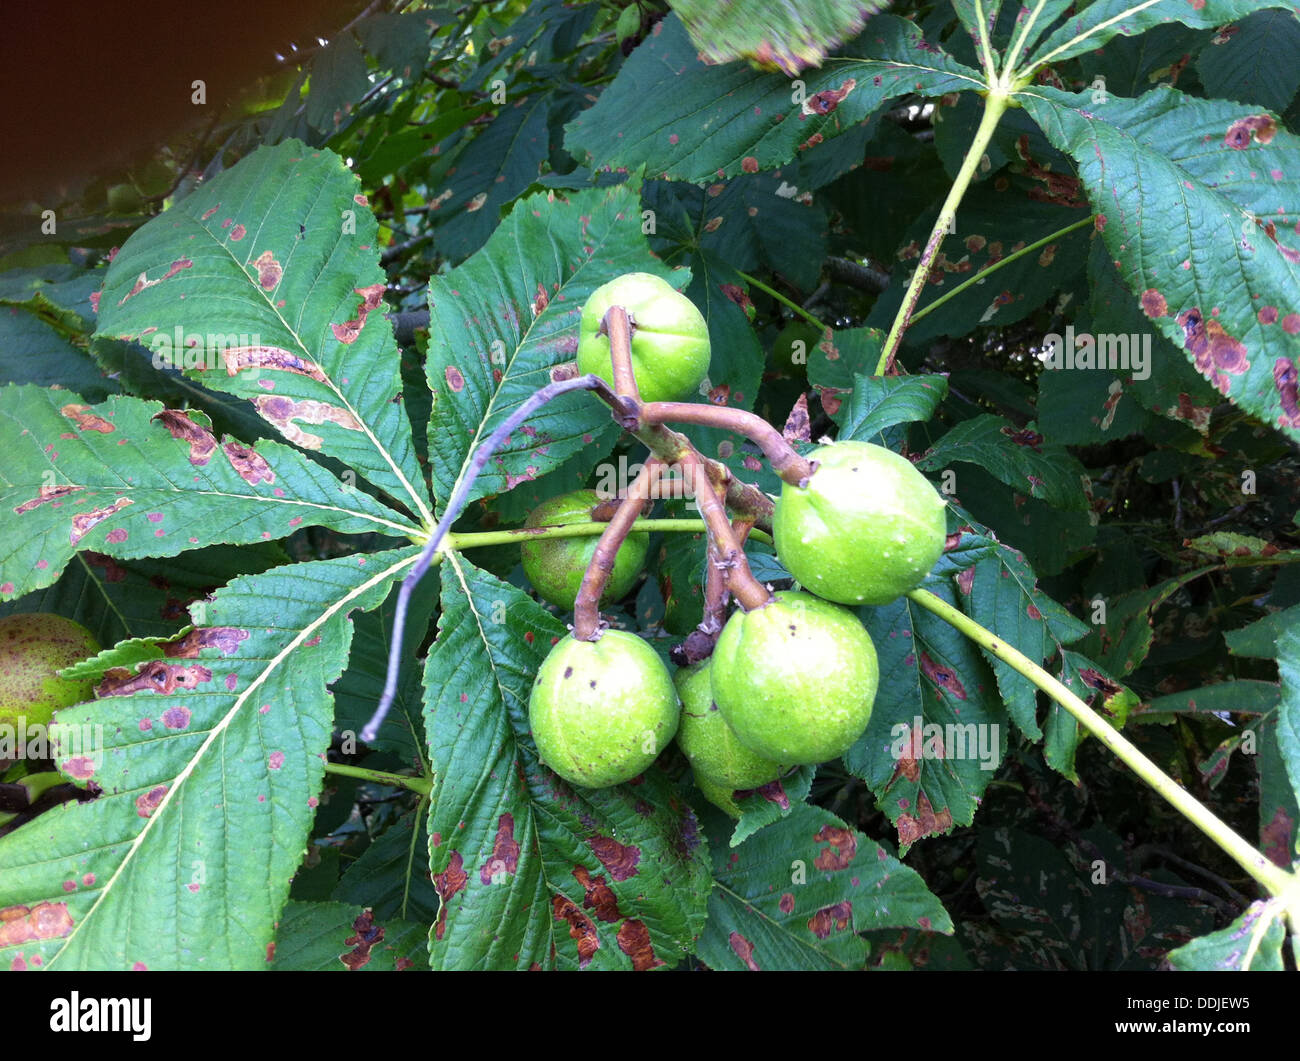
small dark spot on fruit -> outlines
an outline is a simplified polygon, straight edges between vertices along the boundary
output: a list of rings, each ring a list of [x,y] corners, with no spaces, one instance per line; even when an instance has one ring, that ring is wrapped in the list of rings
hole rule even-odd
[[[597,683],[594,679],[589,682],[589,687],[593,689],[597,687]]]
[[[573,671],[573,667],[569,666],[565,668],[565,670],[563,678],[567,679],[572,676]]]

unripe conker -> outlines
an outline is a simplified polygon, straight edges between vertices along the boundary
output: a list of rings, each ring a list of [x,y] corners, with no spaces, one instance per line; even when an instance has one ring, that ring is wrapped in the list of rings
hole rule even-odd
[[[678,401],[695,392],[708,373],[710,361],[710,343],[707,323],[695,304],[660,277],[647,273],[627,273],[596,289],[584,305],[581,317],[577,361],[580,374],[595,373],[612,386],[614,382],[609,336],[599,333],[606,312],[614,305],[622,305],[633,318],[631,350],[633,371],[642,401]]]
[[[601,788],[632,780],[652,763],[677,732],[680,710],[671,675],[657,653],[641,638],[625,631],[607,630],[596,642],[580,641],[569,635],[556,644],[537,672],[529,702],[529,721],[540,760],[567,781],[580,787]]]
[[[521,558],[525,573],[542,598],[564,611],[572,610],[585,572],[593,557],[598,543],[598,536],[527,540],[521,545]],[[586,489],[563,494],[545,501],[531,512],[524,523],[526,527],[561,525],[590,522],[592,509],[603,500],[595,490]],[[630,533],[619,548],[613,568],[601,598],[601,604],[619,599],[631,588],[643,566],[649,543],[648,532]]]
[[[856,742],[868,725],[878,684],[878,661],[870,635],[851,611],[806,593],[782,590],[767,606],[732,614],[718,640],[711,665],[713,699],[741,743],[770,761],[797,765],[815,764],[840,756]]]
[[[71,680],[58,677],[58,671],[99,653],[102,649],[91,632],[77,622],[57,614],[19,613],[0,619],[0,725],[16,728],[20,726],[48,725],[55,711],[92,698],[93,681],[89,679]]]
[[[702,778],[729,792],[740,789],[753,789],[776,779],[785,771],[785,766],[764,758],[741,743],[723,717],[712,697],[711,663],[707,660],[678,670],[673,677],[683,706],[677,742],[691,764],[698,784]]]
[[[942,554],[946,537],[945,503],[934,488],[907,459],[883,447],[849,440],[816,448],[806,456],[817,465],[804,486],[784,483],[773,516],[774,541],[779,559],[804,588],[821,597],[844,604],[885,605],[920,584]]]

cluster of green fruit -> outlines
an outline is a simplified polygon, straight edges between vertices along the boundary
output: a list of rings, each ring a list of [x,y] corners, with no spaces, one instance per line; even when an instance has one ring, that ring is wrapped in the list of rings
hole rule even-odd
[[[675,735],[705,796],[731,814],[738,815],[732,792],[763,786],[794,767],[824,762],[844,754],[867,729],[879,678],[874,644],[850,606],[886,604],[922,582],[943,551],[946,533],[945,504],[933,488],[905,457],[861,441],[820,446],[808,454],[815,470],[801,485],[785,484],[776,503],[773,526],[777,556],[807,592],[778,591],[764,606],[731,614],[709,660],[671,674],[658,653],[638,635],[612,629],[593,642],[567,636],[554,647],[537,673],[528,706],[533,736],[541,761],[576,786],[596,788],[628,781],[650,766]],[[578,368],[610,378],[609,343],[598,328],[609,305],[625,305],[634,319],[631,359],[643,400],[673,400],[687,396],[707,373],[708,335],[696,307],[661,279],[635,273],[597,290],[583,311]],[[596,546],[594,537],[532,541],[523,546],[524,569],[541,596],[569,610]],[[588,521],[598,498],[594,491],[581,491],[545,502],[527,521],[533,527]],[[621,548],[603,602],[626,594],[645,559],[647,536],[634,533]]]

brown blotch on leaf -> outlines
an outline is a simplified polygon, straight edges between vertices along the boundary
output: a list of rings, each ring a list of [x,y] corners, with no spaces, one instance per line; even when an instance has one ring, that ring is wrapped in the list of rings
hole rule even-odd
[[[374,923],[372,910],[367,908],[352,922],[353,934],[344,940],[344,945],[354,949],[339,956],[340,961],[351,971],[356,971],[368,964],[371,959],[372,948],[385,938],[385,928]]]
[[[8,947],[23,943],[64,937],[70,934],[74,925],[65,903],[42,902],[34,906],[16,905],[0,909],[0,947]]]
[[[790,808],[789,798],[780,779],[776,779],[752,790],[737,790],[733,796],[739,801],[751,794],[758,794],[771,803],[775,804],[784,810]]]
[[[385,287],[382,283],[354,289],[354,293],[362,297],[355,317],[340,324],[331,324],[331,329],[336,339],[345,344],[351,344],[357,339],[369,314],[380,306]]]
[[[583,908],[593,911],[598,920],[610,923],[617,921],[623,916],[619,910],[616,896],[608,886],[603,875],[592,877],[585,867],[578,866],[573,871],[573,875],[584,890]]]
[[[77,545],[86,534],[97,525],[133,503],[131,498],[119,498],[111,505],[74,515],[71,522],[70,544]]]
[[[754,959],[753,954],[754,947],[753,943],[738,932],[732,931],[729,935],[728,940],[732,950],[750,971],[761,971],[760,967]]]
[[[233,655],[238,649],[239,644],[249,636],[248,631],[240,628],[228,627],[200,627],[191,631],[179,641],[167,643],[162,646],[164,655],[170,658],[197,658],[201,649],[215,647],[225,656]]]
[[[121,306],[130,298],[148,288],[156,285],[176,275],[181,271],[192,267],[193,262],[189,259],[184,258],[173,261],[164,275],[156,280],[148,280],[146,272],[140,273],[132,288],[120,299],[117,305]]]
[[[627,919],[619,929],[616,937],[619,948],[631,958],[634,971],[645,971],[666,964],[654,954],[648,929],[641,920]]]
[[[127,668],[110,668],[95,688],[96,698],[127,695],[143,691],[149,691],[161,694],[171,694],[179,689],[192,690],[212,678],[211,670],[200,665],[181,666],[156,660],[144,663],[136,674]]]
[[[1283,409],[1283,415],[1278,418],[1278,426],[1300,427],[1300,394],[1298,394],[1298,382],[1300,382],[1296,363],[1287,358],[1280,358],[1275,361],[1273,369],[1273,377]]]
[[[277,286],[283,275],[283,268],[268,249],[258,256],[252,263],[258,274],[259,285],[266,291],[271,291]]]
[[[445,870],[432,876],[435,889],[444,904],[457,893],[464,888],[468,881],[468,877],[463,868],[463,857],[459,851],[453,850],[450,854],[448,865]]]
[[[963,684],[953,671],[934,662],[924,651],[920,658],[922,672],[937,686],[949,692],[958,699],[964,700],[968,697]]]
[[[568,922],[570,937],[576,942],[580,968],[585,968],[600,945],[599,939],[594,925],[572,901],[561,895],[555,895],[552,902],[554,919]]]
[[[169,786],[165,785],[159,785],[152,788],[147,792],[138,797],[135,801],[135,805],[138,816],[142,818],[149,818],[157,809],[167,794]]]
[[[814,115],[823,116],[834,112],[840,104],[856,87],[856,79],[850,78],[845,80],[839,88],[824,90],[806,98],[801,105],[803,115]]]
[[[1268,145],[1274,138],[1278,129],[1275,120],[1267,114],[1259,114],[1245,117],[1231,123],[1224,138],[1224,144],[1235,150],[1242,150],[1250,145],[1252,138],[1261,145]]]
[[[637,866],[641,853],[639,847],[621,844],[609,837],[597,835],[587,840],[588,845],[616,882],[624,881],[637,874]]]
[[[1278,807],[1273,816],[1260,830],[1261,848],[1264,854],[1274,863],[1284,868],[1288,868],[1290,864],[1290,854],[1295,823],[1285,812],[1284,808]]]
[[[480,883],[489,884],[498,873],[513,875],[516,871],[520,849],[514,838],[514,819],[510,813],[504,813],[499,818],[491,856],[480,869]]]
[[[217,445],[217,439],[213,433],[193,420],[188,414],[179,410],[165,409],[151,417],[151,422],[160,422],[175,439],[189,443],[190,450],[189,461],[193,466],[206,466]]]
[[[115,426],[108,420],[96,414],[85,412],[91,407],[83,404],[67,404],[60,408],[61,415],[73,421],[81,431],[92,431],[105,434],[115,432]]]
[[[897,823],[900,845],[909,845],[923,837],[947,832],[953,827],[951,811],[947,808],[936,814],[929,799],[924,793],[920,793],[917,802],[917,812],[916,816],[904,814],[900,816]]]
[[[451,391],[458,393],[464,390],[465,380],[463,374],[454,366],[449,365],[444,370],[444,376]]]
[[[63,499],[78,491],[85,490],[85,486],[73,485],[59,485],[57,486],[42,486],[39,490],[38,497],[23,503],[14,508],[14,512],[19,515],[37,508],[42,505]]]
[[[853,862],[857,849],[857,840],[852,830],[828,825],[822,827],[814,837],[814,842],[828,845],[820,851],[813,861],[817,869],[833,871],[847,868]]]
[[[362,426],[351,413],[342,408],[311,399],[296,401],[283,396],[267,395],[250,399],[259,414],[282,433],[287,440],[307,449],[318,450],[322,448],[323,440],[320,436],[303,431],[293,421],[298,421],[313,424],[333,423],[346,430],[363,431]]]
[[[311,378],[319,382],[327,382],[326,374],[316,363],[304,359],[282,348],[266,345],[227,347],[222,350],[222,357],[228,376],[236,376],[239,372],[251,369],[286,372]]]
[[[806,393],[801,393],[791,410],[783,428],[783,437],[788,442],[811,442],[810,421]]]
[[[1196,368],[1222,393],[1226,395],[1230,387],[1229,375],[1244,374],[1250,366],[1245,345],[1226,331],[1218,321],[1205,319],[1198,306],[1181,312],[1176,319],[1185,334],[1184,348],[1193,355]]]
[[[274,483],[276,477],[268,462],[250,446],[233,441],[224,442],[222,448],[230,463],[238,475],[252,486],[261,482]]]
[[[851,902],[846,900],[830,906],[825,907],[815,913],[808,923],[809,930],[820,939],[825,939],[830,936],[832,931],[845,931],[850,926],[852,918],[852,907]]]

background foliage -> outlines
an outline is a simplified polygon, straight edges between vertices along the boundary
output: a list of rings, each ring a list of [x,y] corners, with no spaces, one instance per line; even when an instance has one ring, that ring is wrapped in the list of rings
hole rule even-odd
[[[321,44],[299,49],[228,107],[120,170],[88,175],[64,203],[9,204],[0,269],[1,613],[56,611],[84,622],[109,649],[91,664],[100,695],[58,719],[103,729],[99,762],[59,746],[53,765],[98,798],[58,805],[0,835],[0,959],[7,967],[146,968],[1214,968],[1242,962],[1238,938],[1260,920],[1255,882],[1017,673],[909,599],[859,611],[881,654],[882,684],[869,729],[846,757],[744,798],[738,824],[703,800],[675,748],[632,785],[577,791],[539,765],[527,728],[527,689],[567,619],[531,596],[513,545],[451,550],[417,595],[397,708],[371,747],[356,742],[382,685],[396,586],[480,440],[575,354],[579,310],[590,291],[627,270],[671,275],[707,317],[715,353],[701,401],[755,410],[780,426],[805,396],[812,437],[872,440],[909,454],[950,500],[950,547],[924,586],[1046,667],[1280,867],[1296,861],[1300,730],[1295,440],[1300,437],[1300,85],[1295,8],[1237,0],[1065,3],[829,3],[813,21],[763,21],[766,4],[634,3],[539,3],[373,4]],[[587,394],[552,403],[488,465],[458,533],[510,529],[539,502],[642,455]],[[647,577],[611,612],[664,653],[699,621],[703,537],[657,535]],[[888,331],[979,123],[987,57],[1029,74],[980,158],[927,276],[892,375],[877,372]],[[997,735],[990,760],[898,757],[891,737],[917,721],[981,725]],[[1123,336],[1144,367],[1045,369],[1049,335]],[[698,448],[771,493],[778,483],[741,437],[688,427]],[[793,368],[771,358],[775,337],[799,312],[830,329]],[[1252,968],[1287,962],[1281,928],[1263,933]],[[760,578],[788,578],[769,549],[750,548]]]

